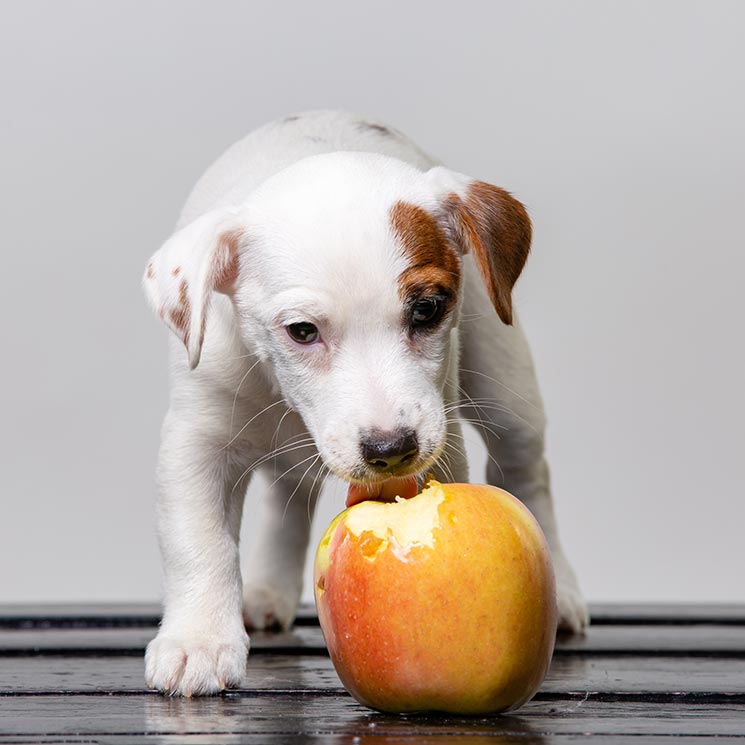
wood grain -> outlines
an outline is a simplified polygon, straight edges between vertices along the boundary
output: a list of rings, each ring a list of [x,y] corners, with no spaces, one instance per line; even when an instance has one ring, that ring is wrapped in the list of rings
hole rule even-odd
[[[527,743],[612,742],[698,744],[720,737],[745,742],[745,610],[739,606],[594,606],[595,623],[584,637],[561,637],[548,676],[534,700],[510,715],[485,718],[382,715],[359,705],[344,691],[329,659],[312,609],[306,608],[292,632],[252,634],[252,652],[241,688],[218,697],[189,700],[166,698],[144,689],[142,654],[158,623],[158,606],[139,604],[124,606],[0,606],[0,745],[35,743],[187,743],[251,743],[291,745],[295,743],[465,743],[472,745],[480,742]]]

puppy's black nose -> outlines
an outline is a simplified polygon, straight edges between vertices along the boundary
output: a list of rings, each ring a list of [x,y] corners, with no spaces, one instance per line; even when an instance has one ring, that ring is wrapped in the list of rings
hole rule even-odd
[[[373,430],[362,435],[360,439],[361,452],[365,462],[376,470],[382,473],[395,471],[398,467],[406,464],[413,460],[418,453],[418,443],[416,434],[414,430],[398,430],[390,432],[385,432],[378,430]]]

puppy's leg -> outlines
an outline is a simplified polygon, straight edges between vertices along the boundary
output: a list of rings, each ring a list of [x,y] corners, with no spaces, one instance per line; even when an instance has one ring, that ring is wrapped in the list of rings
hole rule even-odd
[[[164,615],[158,635],[146,648],[146,679],[149,686],[168,693],[189,696],[215,693],[227,687],[239,685],[244,673],[248,649],[248,639],[241,614],[241,581],[238,546],[244,486],[236,484],[242,473],[241,465],[235,462],[208,436],[201,434],[194,422],[169,412],[164,423],[158,473],[160,494],[157,509],[158,534],[164,567]]]
[[[563,551],[559,538],[550,487],[549,470],[544,454],[545,417],[527,341],[517,321],[513,327],[504,326],[492,313],[485,313],[478,320],[463,324],[463,345],[461,375],[463,390],[473,403],[463,408],[464,416],[472,420],[484,439],[489,455],[487,478],[489,483],[502,487],[516,496],[528,507],[540,523],[551,549],[556,573],[560,628],[577,632],[582,630],[588,622],[587,610],[574,572]]]
[[[250,517],[258,522],[258,530],[249,549],[245,570],[243,615],[248,629],[289,628],[294,620],[302,591],[304,566],[313,513],[324,478],[324,470],[315,449],[309,447],[297,451],[303,454],[292,462],[285,459],[278,460],[276,467],[265,467],[262,474],[269,485],[259,498],[255,514]]]

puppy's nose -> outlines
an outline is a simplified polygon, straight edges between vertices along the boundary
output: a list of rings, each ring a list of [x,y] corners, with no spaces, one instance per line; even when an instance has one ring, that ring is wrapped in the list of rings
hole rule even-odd
[[[395,471],[398,467],[406,464],[413,460],[418,453],[418,443],[416,434],[414,430],[398,430],[391,432],[384,432],[377,429],[361,435],[360,443],[362,455],[366,463],[381,473]]]

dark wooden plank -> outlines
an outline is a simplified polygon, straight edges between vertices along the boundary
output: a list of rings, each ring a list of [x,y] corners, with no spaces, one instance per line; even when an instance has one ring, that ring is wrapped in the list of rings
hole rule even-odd
[[[96,627],[90,628],[68,627],[64,628],[41,629],[37,628],[0,629],[0,657],[23,654],[52,654],[56,653],[90,655],[117,653],[141,656],[147,644],[155,635],[157,629],[148,627]],[[252,632],[251,637],[251,649],[254,654],[267,653],[302,652],[306,654],[327,654],[320,628],[299,626],[288,632]]]
[[[145,626],[155,628],[161,621],[161,605],[154,603],[108,603],[106,604],[0,604],[0,628],[29,628],[110,627]],[[306,604],[300,607],[295,623],[297,626],[318,625],[317,615],[313,604]]]
[[[156,626],[160,621],[161,609],[158,603],[109,603],[100,604],[0,604],[0,628],[28,627],[111,626]],[[745,604],[644,604],[596,603],[589,606],[594,625],[692,625],[703,624],[726,625],[745,625]],[[317,617],[313,604],[303,604],[299,610],[296,624],[302,626],[317,625]]]
[[[745,627],[731,625],[653,626],[591,626],[583,636],[562,635],[557,639],[556,655],[571,654],[583,655],[632,654],[697,654],[703,656],[723,656],[745,657]],[[30,628],[0,629],[0,656],[39,654],[77,653],[83,655],[120,654],[141,655],[147,643],[155,635],[156,629],[147,627],[103,627],[87,628],[69,627],[48,629]],[[306,654],[327,654],[320,627],[299,626],[288,632],[254,632],[251,636],[253,654],[296,652]]]
[[[745,653],[745,626],[700,624],[690,625],[653,626],[625,624],[617,626],[605,625],[590,626],[583,635],[560,635],[555,648],[558,654],[579,654],[584,655],[603,654],[691,654],[742,657]]]
[[[15,692],[42,693],[46,692],[69,693],[141,693],[146,691],[144,679],[144,660],[140,657],[36,657],[11,658],[0,661],[0,696]],[[330,658],[323,656],[278,655],[251,655],[242,686],[244,690],[302,691],[306,690],[320,692],[328,691],[343,692],[343,687],[336,674]]]
[[[487,742],[502,745],[565,745],[580,743],[608,743],[607,735],[577,734],[559,734],[513,735],[507,734],[478,736],[459,734],[417,734],[377,735],[373,731],[361,736],[332,735],[327,733],[320,735],[294,734],[270,735],[210,734],[206,735],[182,733],[174,734],[107,735],[81,738],[68,735],[61,739],[57,737],[35,736],[31,739],[0,736],[0,745],[108,745],[221,745],[308,745],[312,743],[355,745],[476,745]],[[670,735],[635,735],[631,740],[634,745],[671,745]],[[687,736],[675,735],[674,745],[713,745],[712,736]],[[727,742],[741,743],[741,739],[736,736],[729,736]]]
[[[674,604],[590,603],[591,622],[596,625],[620,625],[624,624],[639,625],[745,625],[745,604],[730,603],[708,604]]]
[[[263,734],[259,735],[243,734],[193,734],[181,732],[177,734],[146,733],[142,734],[127,733],[123,735],[102,735],[79,737],[69,735],[59,736],[23,736],[0,737],[0,745],[164,745],[168,744],[179,745],[283,745],[309,745],[309,743],[320,743],[332,745],[336,743],[350,744],[349,738],[342,735],[332,735],[312,736],[305,734],[296,734],[284,733],[277,735]],[[425,743],[444,742],[440,737],[434,741],[428,738],[424,740],[384,736],[374,740],[375,744],[421,742]],[[525,744],[524,738],[504,740],[500,737],[500,742],[511,742]],[[352,742],[363,743],[362,738],[353,738]],[[699,745],[700,741],[694,741],[693,745]],[[363,741],[369,743],[367,736]],[[709,738],[706,743],[712,744]],[[448,737],[447,742],[452,742]]]
[[[711,699],[717,696],[745,695],[745,660],[692,658],[688,657],[596,657],[585,659],[575,656],[555,657],[540,693],[546,697],[574,696],[634,694],[651,698],[664,694],[668,696],[683,691],[693,694],[705,694]],[[38,656],[0,659],[0,695],[24,693],[142,693],[145,689],[143,659],[131,657],[45,657]],[[328,657],[292,655],[257,655],[250,658],[241,688],[245,692],[258,690],[328,692],[342,692],[342,686]]]
[[[109,606],[67,608],[45,609],[46,616],[32,613],[35,607],[17,608],[18,613],[0,617],[0,744],[35,742],[123,742],[216,743],[374,742],[379,743],[478,742],[480,736],[516,743],[615,740],[633,738],[635,745],[676,737],[676,743],[697,743],[714,736],[745,738],[745,625],[736,613],[739,606],[629,606],[610,608],[604,622],[601,607],[594,608],[598,621],[584,637],[560,637],[549,675],[533,702],[511,715],[484,719],[441,717],[392,717],[374,713],[354,703],[342,689],[328,657],[312,608],[304,608],[304,619],[291,633],[252,635],[253,650],[242,688],[221,697],[189,701],[166,698],[144,691],[142,651],[156,630],[157,606],[131,606],[120,616]]]
[[[154,627],[159,624],[161,616],[161,608],[159,604],[149,603],[105,603],[103,604],[0,604],[0,628],[36,627],[53,628],[100,626],[147,626]]]
[[[503,734],[478,736],[461,734],[451,735],[446,733],[426,735],[415,734],[379,735],[371,732],[361,736],[333,735],[327,733],[316,735],[284,733],[280,735],[220,734],[196,735],[188,733],[170,734],[145,734],[105,735],[79,737],[68,735],[60,736],[12,736],[7,738],[0,735],[0,745],[130,745],[158,744],[191,745],[308,745],[312,743],[334,744],[341,743],[384,745],[432,745],[436,743],[446,745],[477,745],[484,742],[495,742],[505,745],[537,745],[573,743],[603,743],[608,741],[606,734],[594,735],[589,733],[575,734],[541,734],[531,736]],[[636,735],[629,739],[636,745],[670,745],[670,735]],[[674,745],[713,745],[713,738],[709,736],[687,736],[675,735]],[[738,743],[744,741],[737,736],[729,736],[727,741]]]
[[[544,738],[554,734],[582,737],[588,734],[607,737],[657,735],[742,736],[745,729],[745,703],[723,704],[652,705],[633,701],[619,702],[600,700],[532,701],[513,714],[487,718],[414,716],[406,717],[378,714],[365,709],[346,696],[319,696],[237,695],[193,700],[171,699],[152,694],[139,696],[20,696],[0,697],[0,735],[7,737],[66,735],[87,736],[161,734],[241,734],[241,741],[267,743],[301,735],[312,737],[342,736],[351,741],[355,737],[418,737],[509,736]]]

